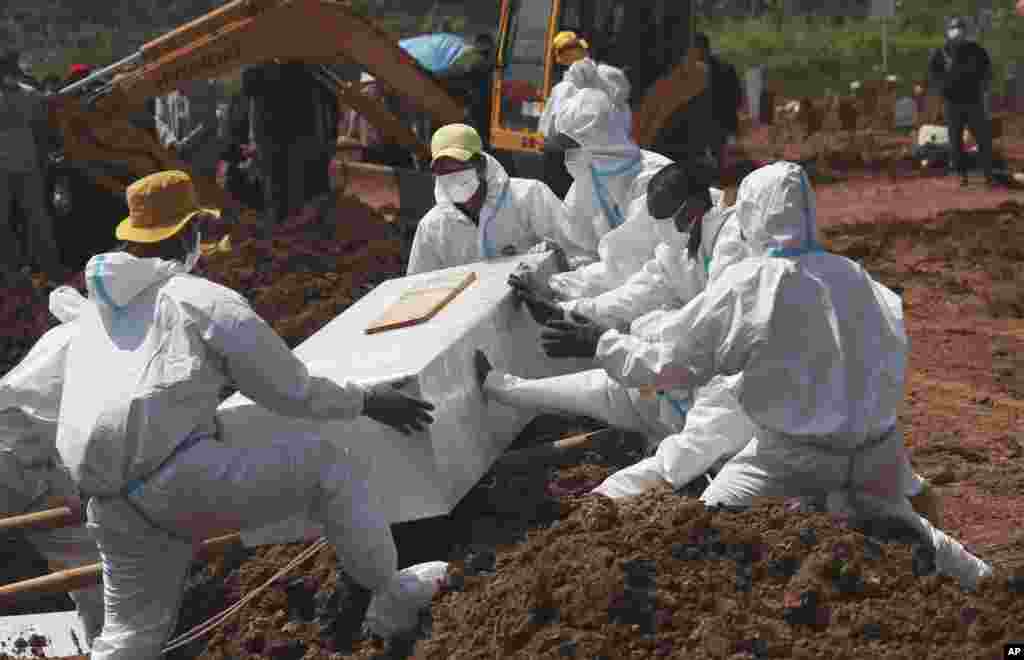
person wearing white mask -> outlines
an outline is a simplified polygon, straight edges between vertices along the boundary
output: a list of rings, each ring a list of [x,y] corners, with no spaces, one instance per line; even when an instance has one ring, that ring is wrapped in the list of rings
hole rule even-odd
[[[543,282],[532,282],[542,289],[563,300],[597,295],[621,285],[654,256],[654,249],[660,241],[655,222],[648,213],[644,198],[649,180],[671,161],[663,156],[642,149],[633,142],[626,129],[625,123],[607,91],[586,87],[570,98],[556,120],[557,134],[546,142],[545,149],[559,149],[565,151],[566,167],[574,181],[565,198],[566,234],[571,245],[566,249],[571,270],[557,273]],[[720,191],[711,190],[712,198],[717,205],[722,198]]]
[[[700,498],[706,505],[750,505],[757,497],[821,495],[827,499],[830,510],[870,521],[884,519],[902,524],[933,553],[937,571],[959,578],[963,587],[972,588],[993,569],[915,512],[907,496],[913,478],[898,419],[903,394],[908,342],[893,294],[876,283],[856,262],[824,251],[817,243],[813,193],[801,166],[781,161],[752,173],[742,184],[748,189],[736,213],[750,256],[726,269],[687,305],[663,318],[656,336],[638,337],[576,318],[571,322],[558,322],[543,336],[548,355],[576,357],[593,356],[612,378],[628,386],[691,389],[702,387],[716,376],[743,374],[735,390],[739,405],[757,427],[753,440],[724,466]]]
[[[647,184],[655,173],[671,162],[668,158],[656,153],[641,149],[633,140],[618,117],[618,112],[611,96],[603,89],[586,88],[579,91],[569,99],[556,117],[554,142],[565,149],[566,167],[574,181],[565,199],[566,206],[570,219],[571,239],[580,249],[596,258],[601,237],[623,225],[636,212],[643,212],[645,206],[640,198],[645,194]],[[652,252],[658,241],[654,240],[650,247]]]
[[[498,161],[484,151],[479,134],[473,127],[463,124],[450,124],[436,130],[431,143],[432,161],[431,168],[436,178],[435,191],[436,205],[421,219],[414,237],[407,269],[409,275],[528,252],[553,249],[559,251],[567,242],[563,205],[546,184],[535,180],[510,177]]]
[[[105,622],[90,651],[92,660],[156,660],[176,623],[176,615],[194,551],[201,540],[234,531],[263,527],[302,513],[320,521],[354,587],[361,606],[369,607],[371,595],[385,593],[397,576],[397,556],[388,521],[379,512],[368,485],[369,467],[319,432],[304,432],[255,447],[241,438],[223,438],[215,415],[221,390],[229,384],[277,414],[326,421],[365,416],[409,435],[431,424],[430,405],[385,385],[372,387],[314,376],[238,293],[189,273],[198,255],[200,224],[217,212],[199,207],[190,178],[183,172],[167,170],[142,178],[126,189],[130,215],[116,229],[124,251],[96,255],[85,268],[88,297],[65,357],[56,443],[61,458],[88,503],[88,527],[99,548],[103,565]],[[353,640],[361,620],[334,632],[339,643]]]
[[[50,310],[62,323],[42,335],[23,360],[0,378],[0,516],[15,516],[66,505],[78,514],[83,506],[77,488],[60,459],[56,446],[57,423],[67,348],[78,327],[75,321],[85,299],[77,290],[64,285],[50,294]],[[28,531],[24,536],[46,560],[52,572],[96,563],[100,557],[95,543],[84,526],[71,525],[57,529]],[[103,626],[104,610],[102,587],[96,586],[70,592],[85,634],[87,644],[91,645]]]

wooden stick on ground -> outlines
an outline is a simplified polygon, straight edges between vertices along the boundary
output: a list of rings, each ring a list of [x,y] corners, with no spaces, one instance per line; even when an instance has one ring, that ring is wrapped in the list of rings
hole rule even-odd
[[[54,529],[64,527],[82,525],[82,520],[67,505],[56,508],[0,519],[0,533],[16,530],[41,529]]]
[[[527,469],[535,469],[541,466],[549,466],[573,460],[585,451],[599,445],[600,441],[605,441],[614,436],[612,428],[604,428],[598,430],[561,439],[556,441],[525,449],[508,452],[501,456],[495,463],[492,469],[496,471],[501,470],[521,471]]]
[[[11,604],[27,594],[47,594],[60,593],[92,587],[102,583],[102,568],[100,562],[72,569],[69,569],[6,585],[0,587],[0,606]],[[224,553],[241,542],[240,535],[236,533],[209,539],[199,547],[198,558],[207,559]]]

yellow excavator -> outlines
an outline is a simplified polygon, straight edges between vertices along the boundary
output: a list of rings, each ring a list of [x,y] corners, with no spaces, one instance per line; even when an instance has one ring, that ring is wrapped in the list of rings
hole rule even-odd
[[[472,113],[398,45],[397,37],[351,9],[344,0],[234,0],[142,46],[136,52],[61,90],[51,103],[50,122],[62,139],[62,156],[69,164],[96,162],[116,165],[115,174],[94,176],[96,182],[119,196],[132,180],[161,169],[190,169],[174,153],[160,145],[153,134],[131,123],[149,99],[169,93],[189,81],[222,77],[248,66],[274,61],[299,61],[315,66],[322,82],[336,92],[341,106],[353,108],[378,128],[386,140],[402,145],[427,163],[429,132],[416,134],[407,123],[390,112],[382,101],[363,95],[359,84],[342,81],[330,65],[352,62],[375,77],[436,126],[466,120]],[[693,32],[692,0],[501,0],[498,48],[490,101],[490,147],[515,175],[542,178],[543,137],[536,130],[542,107],[560,75],[549,44],[560,30],[573,30],[590,41],[594,58],[624,68],[633,83],[634,135],[640,144],[671,156],[683,153],[690,135],[699,135],[709,104],[695,102],[708,85],[706,67],[688,52]],[[413,221],[433,205],[430,172],[397,172],[371,166],[345,167],[345,179],[357,193],[361,179],[386,192],[376,198],[399,209],[402,216]],[[247,211],[214,181],[194,176],[201,203],[242,212]]]

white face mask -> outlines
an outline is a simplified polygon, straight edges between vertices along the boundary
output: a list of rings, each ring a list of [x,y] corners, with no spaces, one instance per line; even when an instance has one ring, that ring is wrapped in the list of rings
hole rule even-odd
[[[458,204],[463,204],[469,201],[476,193],[480,186],[480,180],[476,170],[472,168],[436,177],[440,187],[451,201]]]
[[[954,41],[959,39],[963,35],[963,31],[958,28],[954,29],[947,30],[947,36],[949,40]]]

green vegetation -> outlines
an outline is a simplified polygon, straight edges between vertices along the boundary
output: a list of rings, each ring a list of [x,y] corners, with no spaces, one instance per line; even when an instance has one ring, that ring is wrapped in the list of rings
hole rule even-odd
[[[713,48],[742,72],[750,66],[765,65],[769,80],[776,81],[787,97],[819,96],[829,89],[838,92],[847,92],[852,81],[882,78],[882,22],[877,19],[840,19],[822,16],[786,17],[776,8],[763,17],[743,19],[698,19],[698,27],[709,35]],[[904,0],[898,4],[896,18],[888,20],[888,73],[901,77],[901,91],[909,93],[914,82],[925,79],[930,51],[942,45],[945,18],[952,14],[968,15],[975,3],[970,0]],[[1002,2],[1005,7],[995,9],[992,29],[981,35],[979,40],[992,56],[995,76],[994,93],[1001,93],[1008,65],[1014,58],[1024,59],[1020,46],[1024,41],[1024,19],[1013,14],[1011,2]]]

